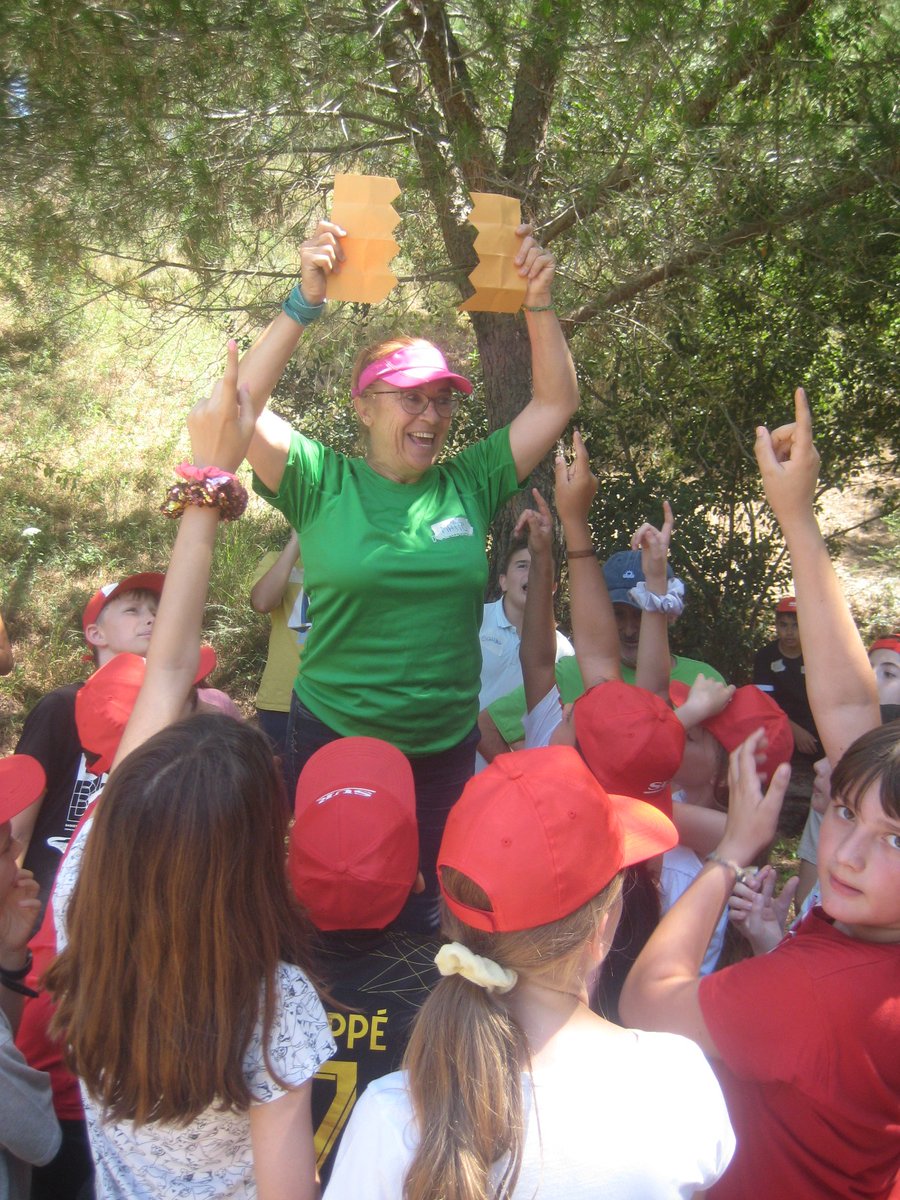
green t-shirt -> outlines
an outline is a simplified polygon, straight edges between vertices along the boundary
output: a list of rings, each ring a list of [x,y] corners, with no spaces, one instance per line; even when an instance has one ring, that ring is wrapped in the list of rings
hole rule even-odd
[[[254,489],[282,512],[301,537],[310,626],[295,690],[299,699],[314,715],[340,734],[382,737],[410,755],[432,754],[457,744],[470,732],[477,718],[481,658],[479,634],[487,575],[486,534],[497,507],[519,489],[506,427],[428,470],[416,484],[399,484],[376,473],[362,458],[348,458],[294,431],[279,491],[274,495],[254,476]]]
[[[520,687],[489,705],[488,711],[505,741],[511,744],[524,738],[522,721],[525,711],[525,696],[524,687]],[[566,704],[575,701],[585,690],[576,657],[570,657],[559,660],[556,664],[556,679],[562,702]],[[673,665],[670,678],[691,685],[700,673],[724,683],[724,677],[708,664],[685,657],[672,655]],[[630,684],[635,683],[635,669],[620,663],[623,682]]]

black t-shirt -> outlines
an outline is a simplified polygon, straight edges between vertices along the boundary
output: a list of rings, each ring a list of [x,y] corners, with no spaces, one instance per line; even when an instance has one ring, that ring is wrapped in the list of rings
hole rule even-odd
[[[46,791],[39,810],[23,866],[32,871],[40,886],[41,918],[63,853],[82,814],[105,779],[87,772],[75,720],[75,696],[83,684],[78,683],[56,689],[41,699],[27,717],[15,752],[34,756],[44,768],[47,779]]]
[[[440,976],[433,960],[442,943],[438,938],[397,931],[322,932],[317,963],[325,987],[332,997],[350,1011],[329,1006],[328,1016],[338,1049],[334,1057],[322,1066],[313,1080],[312,1105],[317,1163],[324,1188],[331,1171],[339,1139],[358,1097],[370,1082],[399,1068],[413,1018]]]
[[[802,655],[796,658],[789,658],[783,655],[776,640],[758,651],[754,659],[753,683],[764,687],[791,720],[818,738],[817,732],[807,697],[804,667]]]

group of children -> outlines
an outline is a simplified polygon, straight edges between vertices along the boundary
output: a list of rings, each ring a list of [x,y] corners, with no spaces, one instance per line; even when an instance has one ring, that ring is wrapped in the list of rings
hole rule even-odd
[[[436,859],[443,909],[441,937],[406,932],[395,922],[422,882],[410,762],[390,744],[359,736],[329,743],[310,758],[289,801],[269,740],[253,726],[209,709],[197,688],[211,668],[200,634],[217,523],[235,510],[236,471],[253,433],[253,410],[237,386],[237,352],[232,342],[223,384],[191,413],[192,478],[207,499],[186,502],[164,587],[129,579],[85,611],[85,632],[99,669],[65,701],[87,785],[79,806],[59,820],[62,862],[53,882],[31,870],[13,833],[41,812],[42,769],[23,752],[2,763],[0,813],[0,1073],[17,1090],[0,1141],[20,1161],[76,1163],[80,1113],[72,1098],[78,1076],[98,1196],[312,1198],[327,1175],[326,1198],[675,1197],[892,1197],[900,1184],[900,724],[882,724],[875,676],[845,603],[812,511],[818,464],[806,398],[798,391],[794,423],[756,438],[762,481],[791,553],[810,707],[833,777],[817,843],[818,905],[782,940],[787,907],[755,864],[772,844],[794,744],[787,717],[765,693],[700,676],[689,687],[672,685],[667,626],[681,599],[667,565],[672,516],[634,535],[644,581],[627,592],[641,613],[632,684],[623,682],[617,618],[591,541],[588,514],[597,485],[577,433],[571,461],[557,457],[555,501],[566,539],[574,650],[584,692],[569,709],[557,687],[551,520],[541,495],[520,521],[530,558],[521,625],[525,749],[494,756],[452,809]],[[778,928],[775,949],[714,972],[716,937],[728,906],[747,929]],[[85,1164],[60,1167],[44,1195],[78,1195]],[[68,1151],[57,1152],[59,1133],[38,1068],[50,1068]],[[23,1003],[27,1066],[10,1045]],[[7,1160],[9,1195],[29,1194]],[[41,903],[47,906],[40,934],[27,945]],[[287,578],[297,558],[290,544],[281,557]]]

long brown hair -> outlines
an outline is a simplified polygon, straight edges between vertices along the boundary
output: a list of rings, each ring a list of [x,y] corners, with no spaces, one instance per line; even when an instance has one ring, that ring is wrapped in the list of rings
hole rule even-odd
[[[258,1019],[262,1019],[264,1047],[268,1045],[277,1000],[276,973],[281,960],[309,968],[310,927],[288,887],[285,866],[286,807],[281,779],[265,737],[252,727],[221,714],[195,714],[157,734],[125,759],[115,771],[101,798],[67,914],[68,945],[50,967],[45,980],[58,1005],[53,1030],[65,1040],[68,1061],[111,1120],[188,1124],[210,1105],[239,1111],[249,1107],[251,1097],[243,1072],[244,1058]]]
[[[484,1200],[489,1194],[489,1175],[494,1163],[509,1156],[495,1193],[495,1200],[505,1200],[514,1190],[522,1164],[525,1126],[521,1071],[531,1063],[527,1039],[500,995],[494,995],[457,975],[440,980],[417,1016],[404,1059],[420,1140],[404,1183],[403,1200]],[[596,897],[560,921],[521,932],[489,933],[472,928],[443,907],[442,933],[474,952],[532,979],[576,970],[583,950],[618,897],[621,889],[621,873]],[[443,867],[442,884],[454,898],[471,907],[490,909],[487,895],[462,872]]]

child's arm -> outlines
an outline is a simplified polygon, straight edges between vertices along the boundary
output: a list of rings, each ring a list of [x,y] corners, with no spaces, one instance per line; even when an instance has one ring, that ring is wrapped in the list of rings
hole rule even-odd
[[[798,388],[795,394],[795,421],[770,433],[765,427],[758,427],[755,450],[766,496],[783,532],[791,558],[808,698],[821,742],[830,761],[835,765],[851,743],[881,722],[874,675],[822,537],[813,506],[820,459],[813,443],[811,416],[805,392]]]
[[[668,636],[668,618],[665,612],[642,610],[636,667],[635,683],[668,702],[669,693],[670,659]],[[646,592],[663,598],[667,592],[667,569],[669,546],[674,523],[671,506],[664,500],[663,505],[664,519],[662,528],[658,529],[646,521],[635,534],[631,543],[632,550],[640,549]]]
[[[293,568],[297,561],[300,553],[299,542],[297,532],[293,530],[284,548],[270,568],[253,585],[250,595],[250,603],[255,612],[268,613],[277,608],[281,602]]]
[[[259,1200],[281,1200],[288,1196],[300,1200],[312,1200],[319,1196],[313,1138],[311,1105],[312,1085],[311,1079],[277,1099],[250,1107],[250,1127],[255,1180]]]
[[[111,769],[148,738],[183,715],[198,665],[202,622],[214,546],[219,520],[219,508],[188,505],[181,518],[147,656],[145,677]],[[226,373],[209,398],[198,403],[188,417],[195,467],[214,466],[233,473],[241,463],[254,428],[253,412],[246,392],[237,392],[237,347],[229,341]]]
[[[755,753],[763,734],[759,729],[732,754],[729,767],[729,808],[725,833],[716,850],[716,861],[707,863],[694,882],[665,915],[628,974],[620,999],[620,1012],[628,1024],[639,1028],[680,1033],[695,1040],[707,1054],[716,1057],[718,1052],[704,1019],[699,1000],[699,969],[707,947],[736,879],[735,867],[745,867],[775,835],[779,812],[791,773],[787,763],[778,767],[765,796],[760,789]]]
[[[576,656],[586,690],[598,683],[621,679],[619,641],[612,607],[599,562],[593,549],[588,514],[598,483],[590,468],[587,452],[579,432],[575,431],[573,438],[574,461],[567,465],[561,450],[555,459],[555,498],[566,541],[570,591],[571,617]]]
[[[527,528],[528,546],[531,556],[519,654],[522,668],[526,702],[526,711],[530,713],[555,686],[555,661],[556,643],[553,607],[553,592],[552,519],[549,508],[537,488],[532,490],[537,509],[526,509],[520,516],[512,537],[519,537]]]

